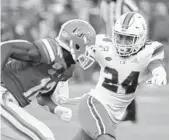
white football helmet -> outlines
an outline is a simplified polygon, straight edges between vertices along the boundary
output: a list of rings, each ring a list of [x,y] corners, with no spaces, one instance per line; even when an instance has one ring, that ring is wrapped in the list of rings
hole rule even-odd
[[[113,32],[114,39],[114,43],[118,53],[121,56],[127,57],[132,55],[133,54],[137,53],[144,45],[146,41],[147,33],[147,25],[145,20],[143,16],[138,13],[134,12],[128,12],[124,14],[116,21]]]
[[[94,63],[94,59],[88,55],[86,51],[88,46],[89,47],[95,45],[96,35],[96,33],[94,29],[88,22],[81,20],[77,19],[73,19],[75,20],[71,20],[63,24],[60,31],[58,36],[56,39],[60,45],[62,47],[71,53],[72,56],[75,61],[80,63],[80,64],[83,69],[87,69],[88,68]]]

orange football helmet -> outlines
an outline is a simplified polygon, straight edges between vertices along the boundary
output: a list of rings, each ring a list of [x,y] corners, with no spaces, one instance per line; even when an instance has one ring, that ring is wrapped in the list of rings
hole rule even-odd
[[[82,68],[85,69],[89,68],[94,62],[94,59],[88,55],[86,51],[87,47],[89,47],[93,45],[95,45],[96,33],[94,29],[88,22],[78,19],[73,19],[75,20],[71,20],[63,24],[60,31],[58,37],[55,39],[58,41],[59,45],[65,49],[70,52],[73,58],[76,62],[79,62]]]

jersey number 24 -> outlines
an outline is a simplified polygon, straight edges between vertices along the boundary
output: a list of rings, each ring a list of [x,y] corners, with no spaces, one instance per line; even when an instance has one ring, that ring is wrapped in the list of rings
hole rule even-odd
[[[119,86],[122,86],[125,91],[125,95],[126,94],[134,93],[138,84],[139,72],[137,71],[132,71],[123,82],[119,84],[118,79],[118,71],[112,68],[106,67],[105,68],[104,72],[108,74],[111,74],[112,75],[112,79],[106,78],[105,78],[103,83],[102,86],[109,90],[113,91],[117,93],[118,91]]]

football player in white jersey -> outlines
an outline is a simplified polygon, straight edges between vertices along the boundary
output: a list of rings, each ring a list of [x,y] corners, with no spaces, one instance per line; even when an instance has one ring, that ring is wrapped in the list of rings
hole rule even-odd
[[[101,68],[100,75],[98,82],[96,87],[82,97],[79,97],[72,99],[65,100],[65,102],[72,102],[80,100],[80,103],[78,111],[78,116],[81,128],[81,129],[78,133],[73,140],[116,140],[115,131],[118,124],[121,120],[125,112],[127,107],[136,96],[135,92],[138,86],[145,81],[147,81],[152,84],[163,85],[167,83],[166,75],[166,71],[163,67],[163,59],[164,55],[163,46],[161,43],[155,41],[153,42],[149,42],[146,40],[147,32],[147,25],[145,20],[142,15],[134,12],[129,12],[124,14],[116,21],[115,26],[113,31],[114,37],[113,39],[109,38],[105,35],[97,35],[96,40],[96,45],[87,49],[86,56],[94,59],[98,62]]]
[[[106,29],[106,33],[110,36],[112,35],[112,27],[114,27],[114,24],[117,19],[123,14],[127,12],[132,11],[138,12],[139,10],[138,6],[136,5],[135,0],[102,0],[100,5],[100,9],[101,15],[105,24]],[[134,123],[138,122],[137,121],[137,117],[136,119],[137,114],[136,109],[136,102],[134,99],[128,107],[127,106],[126,114],[123,119],[123,121],[128,121],[128,120],[133,122]]]

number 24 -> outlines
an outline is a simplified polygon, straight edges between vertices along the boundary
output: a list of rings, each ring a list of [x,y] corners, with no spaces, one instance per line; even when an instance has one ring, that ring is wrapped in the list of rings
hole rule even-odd
[[[121,85],[125,90],[125,94],[127,94],[134,93],[138,84],[139,72],[137,71],[132,71],[127,77],[121,84]],[[106,78],[105,78],[103,83],[102,86],[109,90],[116,92],[117,92],[118,88],[118,85],[115,84],[118,84],[118,71],[112,68],[106,67],[105,68],[104,72],[112,75],[112,79]]]

